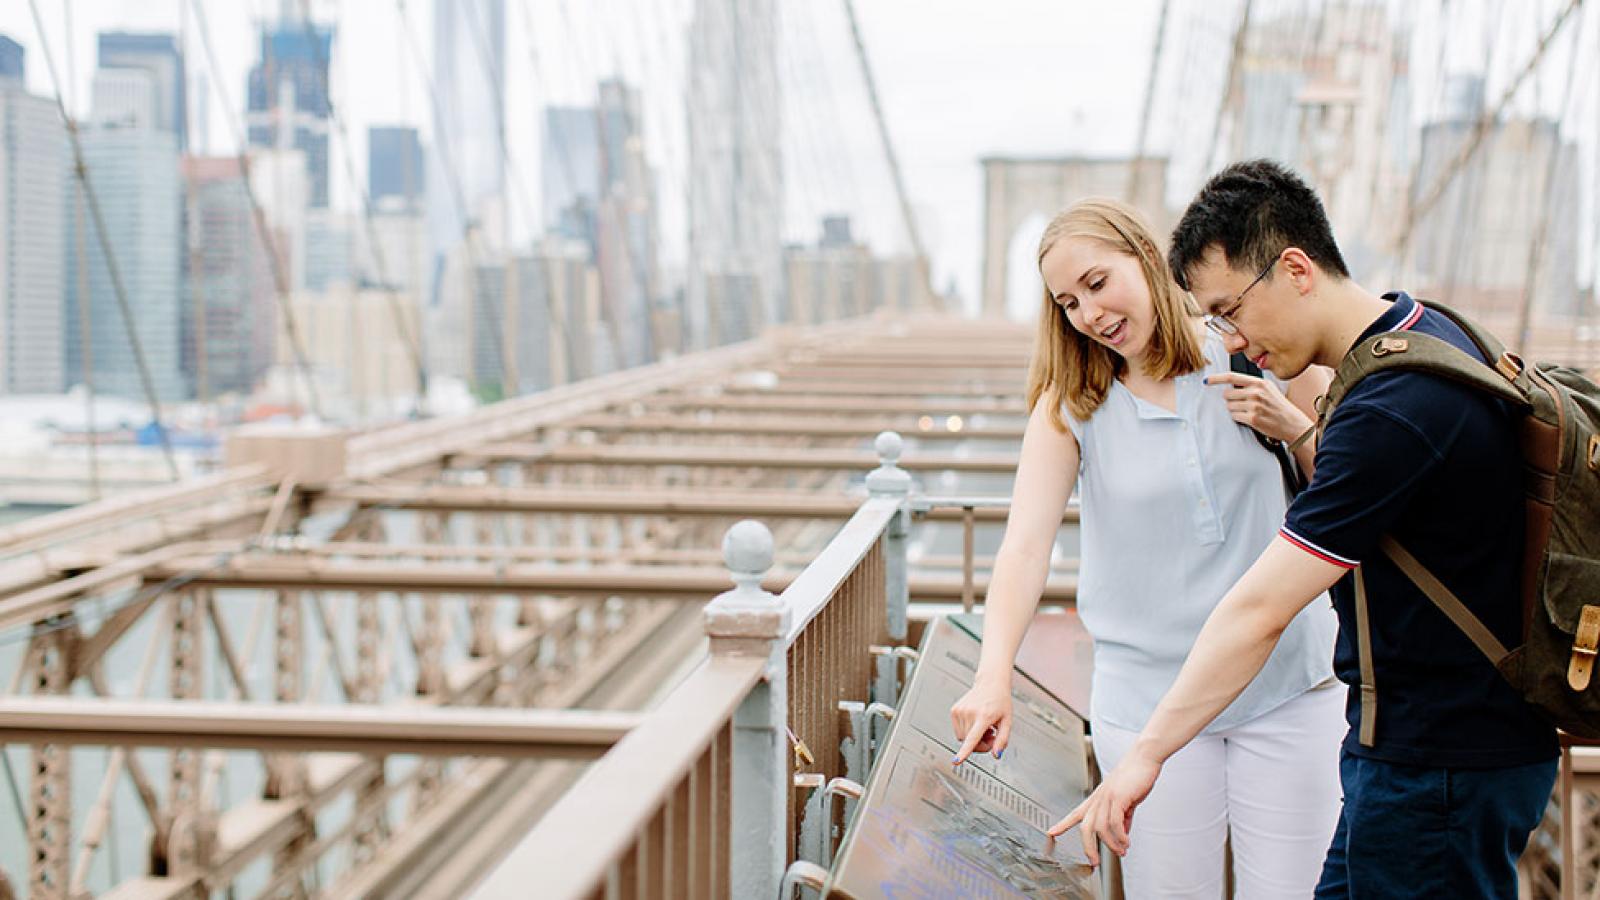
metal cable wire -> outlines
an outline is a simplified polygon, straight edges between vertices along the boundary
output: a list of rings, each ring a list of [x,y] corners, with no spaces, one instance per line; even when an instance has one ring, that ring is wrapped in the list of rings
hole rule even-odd
[[[76,121],[68,112],[62,97],[61,84],[36,0],[29,0],[29,7],[40,37],[40,43],[51,79],[57,107],[69,137],[73,153],[74,173],[82,188],[91,216],[126,334],[129,340],[142,388],[147,400],[170,476],[174,481],[180,477],[173,448],[160,414],[159,401],[117,264],[115,252],[110,243],[98,199],[83,155]],[[89,297],[80,297],[80,303],[89,303]]]
[[[209,24],[200,0],[189,0],[199,26],[202,46],[212,77],[208,79],[222,105],[231,134],[238,148],[236,156],[240,168],[242,185],[251,208],[258,235],[272,263],[270,267],[276,287],[275,293],[296,363],[299,368],[311,411],[318,419],[324,419],[323,412],[290,298],[290,286],[283,268],[286,261],[278,249],[265,213],[250,181],[250,165],[247,149],[248,143],[222,82],[211,39]]]
[[[403,343],[415,369],[418,384],[416,408],[420,415],[425,410],[427,389],[427,371],[420,344],[420,336],[407,326],[398,298],[391,289],[395,285],[390,279],[387,264],[373,220],[373,210],[369,191],[359,177],[352,150],[352,142],[344,121],[332,99],[328,81],[329,60],[324,58],[311,18],[310,0],[300,0],[303,30],[313,55],[313,65],[328,115],[337,132],[348,176],[361,201],[362,217],[369,247],[379,279],[384,284],[388,307],[397,334]]]

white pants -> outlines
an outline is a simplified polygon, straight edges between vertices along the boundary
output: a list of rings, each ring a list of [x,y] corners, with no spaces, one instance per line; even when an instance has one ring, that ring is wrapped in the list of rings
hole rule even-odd
[[[1339,814],[1341,795],[1338,770],[1339,746],[1347,730],[1343,684],[1310,691],[1251,721],[1219,733],[1201,735],[1169,759],[1150,795],[1134,812],[1128,854],[1120,861],[1127,898],[1194,898],[1214,900],[1223,896],[1225,843],[1231,832],[1236,896],[1242,900],[1311,897]],[[1109,772],[1131,747],[1138,733],[1096,720],[1092,722],[1094,752],[1102,772]]]

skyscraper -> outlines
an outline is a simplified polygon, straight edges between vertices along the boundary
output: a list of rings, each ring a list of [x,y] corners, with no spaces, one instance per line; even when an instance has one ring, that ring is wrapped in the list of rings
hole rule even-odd
[[[227,392],[248,393],[273,364],[276,314],[270,265],[254,226],[244,175],[236,158],[187,157],[183,162],[184,181],[188,185],[186,222],[189,246],[187,280],[189,295],[180,313],[182,369],[196,396],[207,399]]]
[[[688,102],[690,156],[689,245],[686,323],[689,342],[696,349],[751,337],[776,317],[783,280],[779,229],[782,218],[780,97],[776,69],[777,47],[776,12],[773,0],[698,0],[691,27]]]
[[[21,80],[25,78],[25,50],[17,41],[0,34],[0,79],[10,79]]]
[[[597,232],[596,264],[600,272],[602,295],[620,346],[616,348],[619,366],[633,366],[654,360],[657,352],[653,306],[658,295],[656,198],[652,174],[644,152],[640,92],[617,80],[606,80],[598,84],[598,120],[600,127],[600,177],[602,189]]]
[[[187,148],[187,90],[184,60],[173,34],[159,33],[103,32],[98,37],[98,64],[101,70],[130,69],[147,71],[154,83],[154,128],[176,135],[180,151]]]
[[[63,390],[68,380],[63,370],[64,352],[62,285],[63,197],[71,197],[68,179],[66,134],[53,101],[26,93],[20,75],[23,54],[18,46],[14,58],[16,77],[0,73],[0,195],[5,201],[0,206],[0,393],[53,393]],[[15,43],[0,37],[0,61],[4,59]]]
[[[105,228],[105,241],[111,248],[138,340],[159,400],[170,403],[185,395],[180,368],[180,182],[176,135],[150,128],[91,127],[81,132],[80,143]],[[78,295],[78,239],[74,227],[68,227],[63,277],[67,290],[67,356],[69,373],[83,371],[81,321],[88,320],[94,384],[98,391],[140,399],[145,397],[132,340],[116,295],[106,257],[92,220],[85,216],[83,245],[86,249],[88,296]],[[56,203],[70,212],[74,205],[72,190],[63,190]],[[80,304],[86,304],[85,315],[80,319]]]
[[[368,129],[369,179],[368,194],[374,208],[386,211],[415,211],[419,209],[424,192],[425,171],[423,153],[417,129],[403,126],[375,126]]]
[[[124,68],[102,69],[94,73],[92,84],[92,124],[109,127],[155,129],[158,122],[158,91],[156,81],[147,70]]]
[[[601,155],[598,113],[594,107],[549,107],[546,111],[541,155],[544,216],[544,227],[567,238],[585,241],[593,250],[596,210],[600,193]]]
[[[479,245],[497,248],[504,244],[504,216],[499,207],[505,184],[504,158],[500,147],[501,111],[505,73],[505,0],[455,0],[434,5],[434,78],[441,100],[434,144],[428,156],[427,198],[430,240],[435,258],[448,257],[450,248],[462,242],[465,222],[470,219],[477,225]]]
[[[300,149],[304,154],[310,185],[310,206],[323,209],[329,202],[329,128],[328,71],[333,31],[313,23],[286,18],[261,36],[259,62],[249,71],[247,112],[248,140],[253,146]]]

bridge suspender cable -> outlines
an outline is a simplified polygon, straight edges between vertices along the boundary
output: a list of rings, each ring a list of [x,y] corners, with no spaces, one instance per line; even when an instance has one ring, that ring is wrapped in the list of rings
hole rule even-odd
[[[391,280],[380,239],[373,220],[374,214],[369,190],[359,177],[349,132],[331,96],[328,73],[330,61],[325,59],[312,20],[310,0],[300,0],[302,29],[313,57],[314,65],[326,110],[337,132],[349,179],[361,202],[363,224],[376,273],[383,285],[386,301],[397,335],[404,345],[414,367],[417,381],[416,415],[425,416],[428,385],[427,372],[418,334],[406,322],[395,287],[396,283]],[[411,299],[418,312],[417,330],[420,330],[420,303],[414,294]],[[420,284],[411,284],[412,291],[420,291]]]
[[[158,397],[135,325],[113,249],[110,244],[101,210],[83,155],[76,122],[69,113],[62,98],[61,85],[37,0],[29,0],[30,10],[40,37],[40,44],[46,60],[59,113],[68,133],[73,154],[75,176],[79,182],[93,222],[97,239],[105,259],[107,271],[130,344],[144,393],[146,397],[171,479],[178,480],[179,472],[169,436],[161,419]],[[80,304],[90,302],[86,295],[79,298]]]
[[[865,87],[886,158],[888,162],[908,237],[917,261],[917,265],[926,294],[948,309],[949,300],[936,293],[933,288],[928,257],[913,215],[902,172],[886,122],[852,0],[843,0]]]
[[[1501,117],[1524,83],[1537,67],[1556,35],[1561,31],[1573,12],[1582,6],[1583,0],[1569,0],[1539,42],[1534,52],[1503,93],[1494,107],[1480,116],[1466,142],[1409,210],[1397,242],[1396,258],[1403,264],[1408,252],[1416,223],[1432,209],[1454,178],[1477,153],[1490,129]]]
[[[1136,203],[1140,188],[1151,117],[1155,99],[1170,4],[1170,0],[1163,0],[1155,30],[1154,43],[1147,79],[1139,128],[1124,199],[1131,203]]]
[[[247,137],[230,102],[213,49],[208,21],[201,0],[190,0],[200,32],[202,47],[211,74],[210,83],[220,101],[233,138],[237,147],[237,157],[246,198],[251,208],[256,230],[271,263],[270,270],[274,279],[275,290],[288,339],[307,394],[309,409],[319,419],[325,419],[300,332],[295,318],[291,296],[292,287],[284,270],[286,258],[280,253],[263,209],[251,183]]]

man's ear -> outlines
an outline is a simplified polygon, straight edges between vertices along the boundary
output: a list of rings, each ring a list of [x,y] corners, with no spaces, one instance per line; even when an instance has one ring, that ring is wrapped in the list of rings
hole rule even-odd
[[[1311,259],[1300,248],[1291,246],[1282,253],[1284,271],[1289,277],[1296,290],[1302,295],[1310,294],[1315,287],[1319,272]]]

